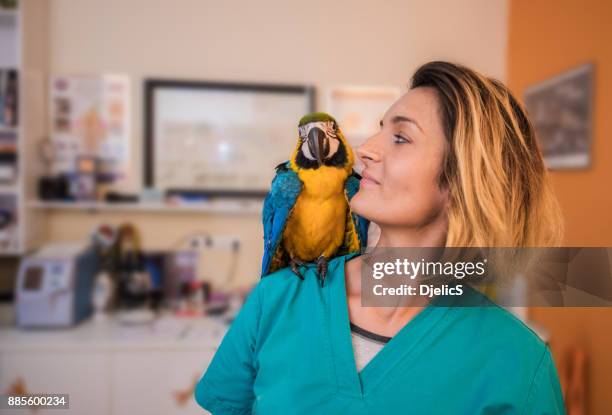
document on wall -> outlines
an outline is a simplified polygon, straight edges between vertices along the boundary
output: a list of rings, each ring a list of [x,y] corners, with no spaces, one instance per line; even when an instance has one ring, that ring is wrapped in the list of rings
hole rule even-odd
[[[51,133],[51,164],[50,169],[52,173],[71,173],[77,170],[77,161],[79,156],[97,156],[99,164],[97,172],[115,184],[126,180],[129,172],[130,134],[130,79],[124,75],[78,75],[76,76],[53,76],[50,85]]]

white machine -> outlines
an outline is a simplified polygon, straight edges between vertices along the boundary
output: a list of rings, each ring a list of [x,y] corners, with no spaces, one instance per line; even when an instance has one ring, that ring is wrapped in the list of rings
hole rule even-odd
[[[15,290],[16,312],[17,326],[22,327],[56,327],[69,326],[77,323],[90,315],[92,311],[91,297],[94,280],[98,267],[98,256],[93,246],[65,244],[54,244],[43,248],[34,254],[27,257],[21,262]]]

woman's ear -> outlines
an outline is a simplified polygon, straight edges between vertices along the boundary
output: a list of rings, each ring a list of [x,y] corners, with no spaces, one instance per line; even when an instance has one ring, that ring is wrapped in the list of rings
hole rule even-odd
[[[450,202],[450,189],[449,182],[446,177],[443,171],[438,180],[438,190],[440,193],[440,199],[442,204],[445,209],[448,209]]]
[[[443,185],[441,189],[443,201],[444,206],[446,210],[448,210],[450,203],[450,190],[448,185]]]

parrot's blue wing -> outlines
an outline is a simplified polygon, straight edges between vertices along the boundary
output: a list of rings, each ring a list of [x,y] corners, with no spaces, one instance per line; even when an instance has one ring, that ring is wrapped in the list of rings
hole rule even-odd
[[[367,245],[367,237],[368,233],[369,221],[366,219],[356,214],[351,211],[351,218],[357,233],[360,248],[365,248]],[[358,192],[360,184],[361,176],[354,171],[347,179],[345,183],[345,190],[348,201],[350,201],[354,195]]]
[[[282,245],[279,244],[288,218],[302,189],[302,183],[298,176],[290,167],[290,162],[286,161],[276,166],[276,175],[272,181],[271,188],[264,201],[263,212],[264,242],[264,252],[261,275],[262,277],[280,268],[277,263],[273,264],[273,260],[278,261],[282,256]]]

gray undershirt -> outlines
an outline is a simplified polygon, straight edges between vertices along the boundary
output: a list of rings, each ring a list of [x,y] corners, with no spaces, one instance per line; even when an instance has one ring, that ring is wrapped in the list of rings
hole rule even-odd
[[[353,350],[357,369],[359,373],[371,360],[385,345],[391,338],[383,336],[368,331],[351,323],[351,334]]]

